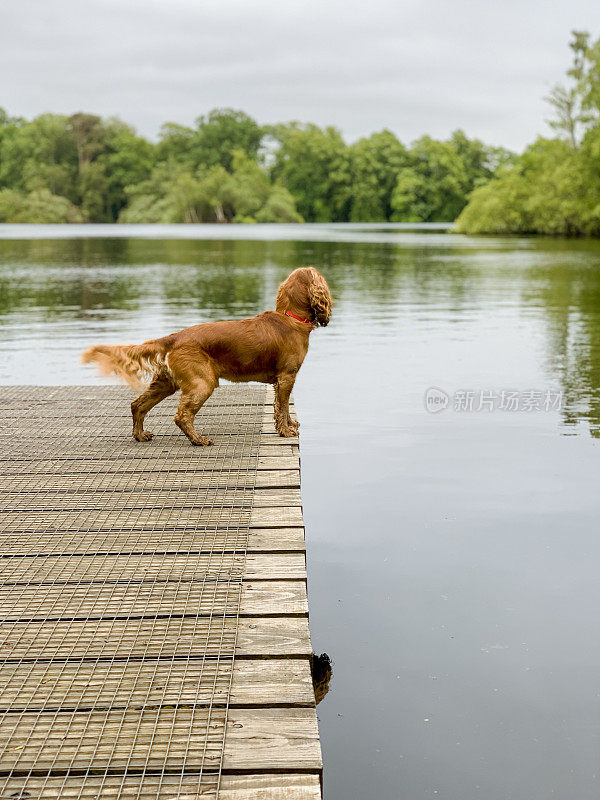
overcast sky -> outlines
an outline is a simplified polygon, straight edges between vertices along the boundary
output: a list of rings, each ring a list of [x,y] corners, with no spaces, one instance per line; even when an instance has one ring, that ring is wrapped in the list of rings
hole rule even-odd
[[[31,117],[45,111],[68,113],[83,110],[106,116],[117,115],[153,138],[164,120],[191,124],[196,117],[219,105],[243,109],[262,123],[296,120],[339,126],[348,141],[387,127],[408,143],[424,133],[443,138],[457,127],[490,143],[520,149],[540,133],[549,132],[543,120],[549,114],[542,98],[562,76],[570,60],[568,45],[571,28],[589,30],[596,39],[600,34],[600,0],[294,0],[3,0],[0,16],[0,105],[12,115]]]

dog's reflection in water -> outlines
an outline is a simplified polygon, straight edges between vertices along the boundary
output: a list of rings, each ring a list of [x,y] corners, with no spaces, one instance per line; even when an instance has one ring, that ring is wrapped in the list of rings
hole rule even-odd
[[[333,663],[327,653],[323,653],[319,655],[313,653],[310,660],[311,666],[311,672],[316,704],[318,705],[329,692]]]

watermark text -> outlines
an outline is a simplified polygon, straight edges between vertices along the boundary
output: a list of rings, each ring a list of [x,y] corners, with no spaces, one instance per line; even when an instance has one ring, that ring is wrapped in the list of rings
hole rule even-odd
[[[438,387],[431,386],[425,391],[424,404],[427,412],[434,414],[450,409],[456,412],[476,412],[489,413],[494,411],[507,412],[521,412],[528,413],[542,411],[548,412],[564,410],[564,396],[562,391],[529,389],[523,390],[459,389],[450,393]]]

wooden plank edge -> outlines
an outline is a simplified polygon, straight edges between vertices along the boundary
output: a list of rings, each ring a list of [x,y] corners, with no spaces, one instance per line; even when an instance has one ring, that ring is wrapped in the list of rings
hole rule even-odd
[[[93,775],[41,776],[27,776],[2,779],[6,797],[20,798],[33,797],[37,800],[55,800],[61,796],[65,800],[79,798],[101,798],[105,800],[118,800],[150,796],[159,800],[175,800],[180,797],[189,800],[214,800],[217,791],[210,786],[211,778],[207,776],[210,784],[200,788],[198,775],[193,773],[171,774],[161,775],[117,775],[97,776]],[[255,773],[231,772],[225,771],[221,777],[219,795],[220,800],[321,800],[321,771]]]

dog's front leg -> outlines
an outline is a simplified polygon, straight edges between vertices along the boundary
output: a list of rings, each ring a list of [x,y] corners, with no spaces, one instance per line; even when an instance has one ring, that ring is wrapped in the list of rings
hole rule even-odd
[[[289,414],[289,398],[295,382],[296,373],[285,373],[279,375],[275,384],[275,394],[274,409],[275,425],[278,435],[285,437],[295,437],[298,433],[298,424],[292,421]]]

